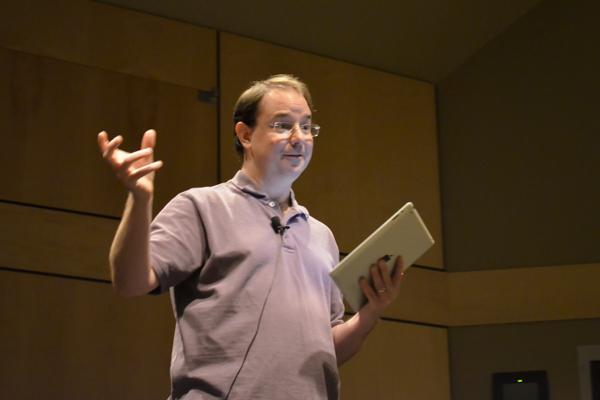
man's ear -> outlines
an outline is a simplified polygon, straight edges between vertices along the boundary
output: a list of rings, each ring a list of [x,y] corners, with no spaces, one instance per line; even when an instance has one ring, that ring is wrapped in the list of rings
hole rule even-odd
[[[249,148],[252,136],[253,130],[247,125],[243,122],[237,122],[234,127],[236,135],[239,141],[245,149]]]

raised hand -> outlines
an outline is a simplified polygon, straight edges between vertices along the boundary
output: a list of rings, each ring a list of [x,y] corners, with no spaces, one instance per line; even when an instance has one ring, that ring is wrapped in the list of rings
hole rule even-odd
[[[153,156],[153,152],[156,142],[156,132],[153,130],[149,130],[144,133],[142,138],[140,150],[129,153],[118,148],[123,142],[123,137],[119,135],[109,141],[107,132],[103,131],[98,134],[98,143],[102,156],[111,167],[117,177],[130,192],[136,197],[152,197],[154,189],[153,181],[155,172],[163,166],[162,161],[154,161]]]

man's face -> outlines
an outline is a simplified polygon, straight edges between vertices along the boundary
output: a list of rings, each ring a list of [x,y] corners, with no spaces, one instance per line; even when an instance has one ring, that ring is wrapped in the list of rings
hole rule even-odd
[[[313,146],[313,138],[310,134],[304,133],[300,130],[300,125],[311,122],[311,111],[304,97],[294,89],[273,89],[262,98],[258,108],[258,113],[249,148],[246,149],[258,170],[267,178],[285,177],[295,181],[309,164],[312,154]],[[295,124],[291,135],[282,134],[269,126],[277,122],[282,122]]]

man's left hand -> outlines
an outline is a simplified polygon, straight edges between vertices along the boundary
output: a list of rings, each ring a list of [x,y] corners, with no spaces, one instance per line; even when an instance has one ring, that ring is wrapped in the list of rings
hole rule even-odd
[[[368,301],[361,311],[369,311],[379,317],[388,306],[395,300],[399,293],[400,284],[404,275],[403,271],[404,267],[402,257],[398,256],[395,261],[394,266],[393,275],[390,275],[389,269],[385,261],[381,259],[370,267],[371,284],[366,277],[361,277],[359,284]]]

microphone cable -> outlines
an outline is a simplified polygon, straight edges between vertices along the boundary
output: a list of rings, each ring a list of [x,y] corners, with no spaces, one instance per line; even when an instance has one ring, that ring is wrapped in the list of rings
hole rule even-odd
[[[283,235],[286,229],[291,228],[286,225],[281,225],[279,217],[276,216],[271,218],[271,226],[280,238],[279,243],[279,251],[278,251],[273,275],[260,311],[256,327],[251,340],[246,350],[242,361],[234,377],[224,398],[226,400],[228,400],[234,385],[246,362],[247,358],[259,331],[265,309],[269,298],[272,291],[277,273],[280,269],[279,266],[283,249]]]

